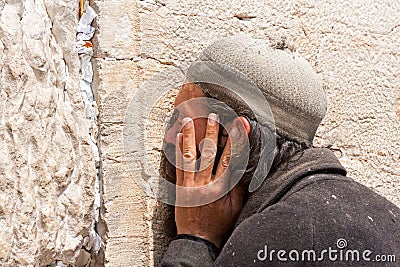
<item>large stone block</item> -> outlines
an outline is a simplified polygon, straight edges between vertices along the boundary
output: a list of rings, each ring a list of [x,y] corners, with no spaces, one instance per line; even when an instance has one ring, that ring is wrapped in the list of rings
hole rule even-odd
[[[122,0],[124,1],[93,1],[93,6],[99,16],[95,23],[95,26],[98,31],[93,40],[96,47],[95,53],[95,57],[111,57],[121,59],[128,59],[136,57],[140,36],[139,21],[137,5],[137,1]]]
[[[75,28],[77,24],[77,4],[68,2],[38,1],[19,2],[15,1],[1,1],[0,6],[0,203],[0,261],[2,266],[44,266],[58,259],[73,265],[80,251],[84,237],[89,234],[93,218],[93,203],[95,168],[92,151],[88,142],[88,128],[83,111],[83,107],[79,85],[79,59],[73,49],[75,45]]]

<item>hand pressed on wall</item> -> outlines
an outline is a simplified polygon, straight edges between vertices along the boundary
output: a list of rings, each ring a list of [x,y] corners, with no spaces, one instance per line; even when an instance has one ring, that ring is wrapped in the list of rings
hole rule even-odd
[[[228,166],[231,158],[231,141],[229,137],[217,166],[215,175],[212,174],[217,148],[219,126],[218,121],[218,117],[214,114],[210,114],[207,123],[205,138],[202,145],[199,149],[201,154],[200,159],[200,168],[196,172],[196,157],[197,159],[195,136],[195,127],[192,119],[186,117],[183,121],[182,133],[177,134],[176,150],[177,160],[176,176],[177,192],[176,197],[178,204],[182,199],[195,198],[203,198],[202,194],[215,194],[222,197],[211,203],[205,205],[193,207],[175,207],[175,218],[178,234],[191,234],[206,239],[220,247],[223,241],[228,237],[232,230],[237,218],[243,207],[243,198],[246,190],[237,185],[225,195],[221,194],[229,183],[229,170]],[[239,130],[239,124],[246,129],[247,133],[251,130],[246,118],[239,117],[232,124],[230,131],[232,135],[237,134],[241,134]],[[213,182],[211,190],[200,191],[194,194],[179,190],[179,187],[200,187],[208,184]]]

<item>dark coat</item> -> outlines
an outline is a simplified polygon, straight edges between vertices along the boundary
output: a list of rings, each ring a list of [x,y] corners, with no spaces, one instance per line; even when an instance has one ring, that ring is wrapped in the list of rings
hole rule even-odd
[[[270,266],[400,266],[400,209],[388,200],[362,185],[347,177],[345,170],[330,150],[313,148],[297,154],[287,163],[281,165],[273,174],[268,176],[261,187],[251,195],[240,216],[232,234],[225,244],[220,254],[214,261],[207,246],[202,243],[183,239],[172,241],[162,261],[162,266],[251,266],[255,265]]]

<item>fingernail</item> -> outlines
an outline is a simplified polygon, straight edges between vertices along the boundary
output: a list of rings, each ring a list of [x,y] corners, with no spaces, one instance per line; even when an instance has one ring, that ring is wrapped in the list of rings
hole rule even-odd
[[[182,140],[183,134],[182,133],[178,133],[176,136],[176,144],[174,144],[178,146]]]
[[[210,113],[209,116],[208,120],[209,124],[213,126],[217,123],[219,119],[218,120],[218,115],[214,113]]]
[[[192,124],[192,119],[188,117],[187,117],[182,120],[182,124],[183,124],[185,128],[189,128]]]
[[[230,133],[232,136],[233,137],[237,137],[239,133],[239,131],[237,127],[238,126],[233,126],[233,128],[232,128]]]

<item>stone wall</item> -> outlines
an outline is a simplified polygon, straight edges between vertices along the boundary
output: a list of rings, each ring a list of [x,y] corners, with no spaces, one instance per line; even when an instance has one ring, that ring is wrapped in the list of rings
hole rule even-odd
[[[254,36],[269,39],[273,43],[295,49],[308,59],[325,83],[329,101],[329,111],[317,134],[316,145],[329,145],[339,150],[338,156],[352,177],[400,205],[400,128],[399,124],[400,88],[398,41],[400,37],[400,3],[396,1],[349,1],[345,2],[305,0],[297,1],[216,1],[134,0],[108,1],[92,0],[91,4],[98,14],[94,25],[97,31],[94,39],[95,53],[93,61],[95,75],[93,85],[99,109],[99,147],[101,155],[100,170],[102,199],[100,232],[105,246],[104,265],[109,266],[156,266],[170,237],[166,230],[168,209],[147,195],[134,180],[147,174],[142,168],[128,168],[122,135],[125,125],[125,113],[130,103],[136,104],[135,92],[147,81],[155,81],[169,73],[182,73],[207,45],[215,40],[237,33],[248,33]],[[78,4],[73,1],[0,1],[0,265],[9,266],[44,266],[58,260],[76,267],[93,221],[94,182],[96,175],[95,164],[89,143],[87,126],[79,84],[79,59],[74,51]],[[159,159],[161,127],[148,130],[146,145],[154,163]],[[170,110],[176,89],[161,100],[157,107],[163,115]],[[92,266],[103,266],[101,258],[92,262]]]
[[[75,51],[76,29],[78,18],[78,3],[71,1],[0,1],[0,266],[45,266],[60,261],[74,266],[92,226],[93,215],[94,181],[96,173],[92,152],[88,139],[89,135],[79,84],[80,76],[80,61]]]

